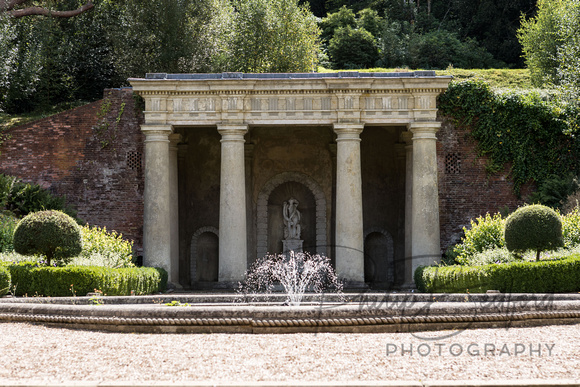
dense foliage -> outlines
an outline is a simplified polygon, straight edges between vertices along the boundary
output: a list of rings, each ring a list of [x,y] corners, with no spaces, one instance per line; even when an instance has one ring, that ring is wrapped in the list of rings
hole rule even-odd
[[[147,72],[197,72],[252,71],[258,72],[313,71],[319,58],[326,68],[382,67],[445,68],[449,66],[469,68],[522,67],[521,50],[516,35],[521,15],[532,16],[536,0],[516,0],[499,4],[491,0],[478,1],[454,0],[449,2],[381,0],[352,1],[348,0],[171,0],[94,0],[94,8],[77,16],[65,19],[40,16],[13,19],[0,11],[0,110],[12,113],[49,110],[56,104],[101,98],[103,88],[127,85],[127,78],[143,76]],[[80,6],[77,0],[64,0],[56,2],[40,2],[53,11],[70,10]],[[574,58],[573,51],[562,52],[563,56]]]
[[[580,33],[580,0],[538,0],[538,13],[531,19],[522,18],[522,24],[518,36],[523,47],[526,63],[532,74],[532,79],[537,86],[550,86],[555,85],[560,93],[559,98],[562,108],[576,110],[580,109]],[[568,118],[568,125],[572,131],[578,131],[580,127],[580,120],[577,114],[571,114]]]
[[[98,266],[102,266],[115,268],[122,267],[133,267],[133,242],[124,240],[122,235],[113,230],[108,232],[105,227],[102,228],[97,226],[91,227],[89,225],[81,227],[81,231],[83,248],[78,258],[73,259],[72,263],[77,265]]]
[[[50,265],[53,259],[60,264],[64,264],[73,257],[81,253],[82,249],[82,242],[80,229],[76,222],[69,216],[59,211],[49,210],[32,213],[23,218],[18,224],[14,232],[14,248],[15,252],[25,255],[41,255],[45,257],[47,261],[47,265]]]
[[[576,135],[567,124],[567,118],[571,115],[578,115],[580,110],[563,110],[556,101],[536,91],[520,92],[505,92],[495,91],[483,80],[468,80],[451,83],[448,89],[439,99],[441,112],[452,118],[458,127],[468,129],[471,136],[476,140],[479,154],[488,157],[487,169],[491,172],[503,170],[506,165],[510,167],[510,172],[514,185],[514,191],[519,194],[521,186],[531,180],[539,186],[551,176],[568,177],[570,173],[577,174],[580,170],[580,143],[576,139]]]
[[[343,0],[333,0],[326,3],[316,0],[310,0],[311,7],[317,16],[324,17],[321,21],[323,50],[328,50],[330,67],[341,68],[342,63],[350,64],[352,68],[357,67],[370,67],[363,62],[357,62],[355,58],[363,56],[345,42],[339,45],[336,40],[331,51],[330,42],[337,32],[343,40],[344,30],[349,27],[361,36],[363,31],[373,37],[374,46],[359,50],[369,51],[366,57],[373,57],[378,49],[378,56],[374,65],[369,66],[427,68],[445,68],[450,66],[466,68],[522,67],[521,50],[516,34],[520,24],[520,15],[530,16],[534,10],[535,0],[519,0],[499,3],[493,0],[476,1],[456,0],[447,2],[380,0],[357,1]],[[350,53],[354,54],[350,60],[341,59]],[[338,61],[337,50],[340,54]]]
[[[257,72],[312,71],[317,62],[318,46],[318,28],[314,17],[306,8],[297,4],[297,0],[146,0],[94,0],[95,8],[74,18],[27,17],[14,20],[0,13],[0,111],[16,113],[48,109],[55,104],[80,100],[94,100],[100,98],[104,88],[126,86],[129,77],[141,77],[148,72],[192,72],[253,71]],[[52,4],[55,10],[73,8],[77,0],[63,0]]]
[[[457,264],[467,266],[475,266],[492,263],[506,263],[524,260],[532,260],[536,258],[536,254],[513,255],[506,247],[505,233],[504,235],[506,219],[499,213],[493,215],[487,214],[471,221],[470,228],[463,228],[464,235],[459,243],[451,247],[446,254],[446,260],[448,264]],[[566,254],[576,250],[580,245],[580,208],[576,207],[567,214],[558,215],[561,226],[561,235],[564,249],[561,254]]]
[[[77,213],[71,206],[67,205],[65,197],[54,195],[39,185],[22,182],[19,178],[12,176],[0,174],[0,211],[9,211],[18,216],[24,216],[30,213],[45,210],[58,210],[63,212],[74,218]]]
[[[6,294],[10,291],[11,279],[10,271],[5,267],[0,266],[0,297],[5,295]]]
[[[471,220],[471,225],[470,229],[464,228],[464,235],[460,243],[455,246],[453,250],[455,261],[460,264],[467,264],[471,257],[486,250],[504,247],[505,241],[503,236],[505,221],[499,213],[492,216],[488,213],[483,217],[481,216],[474,220]]]
[[[15,229],[18,222],[18,218],[9,213],[0,213],[0,252],[8,252],[13,250],[13,234]]]
[[[541,251],[554,250],[563,246],[562,231],[562,223],[559,215],[552,209],[546,206],[540,205],[528,205],[530,206],[520,207],[509,216],[506,221],[504,235],[507,249],[511,252],[520,254],[528,250],[533,250],[537,252],[536,260],[539,260]]]
[[[555,260],[548,260],[536,262],[517,262],[506,264],[493,264],[482,266],[456,266],[440,267],[436,266],[420,267],[415,271],[414,276],[415,283],[421,292],[440,293],[480,293],[489,290],[498,290],[503,293],[543,293],[576,292],[580,291],[580,254],[575,254],[566,258]]]
[[[167,283],[167,274],[163,269],[151,268],[122,268],[116,269],[99,267],[77,266],[55,267],[47,267],[29,263],[7,265],[11,275],[11,283],[16,296],[48,296],[53,297],[76,296],[83,296],[91,292],[99,291],[106,295],[112,295],[150,294],[165,291]]]

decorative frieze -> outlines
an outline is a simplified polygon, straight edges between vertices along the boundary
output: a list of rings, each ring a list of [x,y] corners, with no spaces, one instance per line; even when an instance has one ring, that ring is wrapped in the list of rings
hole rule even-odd
[[[330,74],[316,74],[312,75],[298,74],[269,75],[258,82],[256,78],[246,77],[227,78],[227,83],[220,77],[191,75],[174,80],[167,75],[159,79],[131,79],[134,88],[146,101],[145,121],[174,125],[184,125],[193,120],[199,125],[215,125],[222,121],[243,122],[253,125],[268,125],[273,123],[328,125],[338,122],[352,122],[359,121],[364,124],[382,124],[405,125],[414,121],[436,121],[436,96],[446,89],[450,77],[437,77],[430,73],[416,73],[378,74],[342,77]]]

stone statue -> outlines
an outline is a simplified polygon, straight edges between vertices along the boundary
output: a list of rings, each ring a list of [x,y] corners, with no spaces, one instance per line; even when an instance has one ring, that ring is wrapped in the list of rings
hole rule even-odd
[[[283,210],[284,224],[285,227],[284,232],[284,236],[286,240],[293,239],[300,239],[301,229],[300,223],[301,217],[300,211],[297,208],[299,201],[293,198],[288,199],[290,200],[284,202]]]

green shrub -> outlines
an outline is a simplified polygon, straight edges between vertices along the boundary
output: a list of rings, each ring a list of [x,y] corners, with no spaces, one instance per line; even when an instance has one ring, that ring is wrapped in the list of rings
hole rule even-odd
[[[442,293],[471,293],[484,292],[488,290],[498,290],[504,293],[541,293],[574,292],[580,291],[580,254],[574,254],[564,259],[558,260],[548,260],[529,262],[515,262],[507,264],[494,264],[470,267],[462,266],[434,266],[418,268],[414,274],[415,283],[421,292]]]
[[[516,255],[509,252],[505,246],[500,248],[493,248],[485,250],[481,252],[476,253],[469,258],[465,264],[467,266],[478,266],[496,263],[497,264],[504,263],[508,263],[522,261],[522,257]]]
[[[580,209],[577,207],[572,210],[572,211],[565,215],[561,215],[562,227],[562,234],[564,246],[565,248],[569,249],[580,245]]]
[[[71,206],[67,205],[65,197],[55,196],[47,190],[36,184],[25,183],[16,177],[0,174],[0,210],[5,209],[15,213],[20,216],[25,216],[31,213],[46,210],[59,210],[76,219],[77,212]]]
[[[92,227],[88,226],[82,226],[81,230],[83,249],[80,255],[72,260],[71,264],[90,266],[102,266],[115,268],[126,267],[133,267],[133,241],[128,241],[123,239],[122,235],[114,231],[108,232],[105,227],[101,228],[97,226]]]
[[[552,175],[539,185],[538,189],[529,196],[528,202],[536,204],[541,204],[556,209],[561,209],[566,202],[569,196],[579,189],[578,179],[574,175],[569,175],[564,177],[560,177],[556,175]]]
[[[505,242],[503,233],[505,221],[500,214],[491,215],[488,213],[484,217],[480,216],[475,221],[471,219],[471,229],[464,228],[464,236],[459,244],[454,247],[453,253],[456,254],[455,259],[458,264],[468,264],[471,258],[474,254],[482,252],[489,249],[505,247]]]
[[[6,214],[0,213],[0,252],[9,252],[13,250],[13,234],[15,229],[18,222],[18,219],[10,214]]]
[[[542,205],[532,205],[519,208],[506,219],[504,238],[505,237],[506,246],[510,252],[522,253],[528,250],[533,250],[537,252],[536,260],[539,260],[541,251],[548,250],[554,250],[563,245],[562,232],[562,223],[558,214],[550,208]]]
[[[9,271],[6,267],[0,266],[0,297],[8,293],[10,289],[11,281],[11,276]]]
[[[162,269],[146,267],[120,268],[116,269],[100,267],[80,266],[52,267],[41,266],[33,263],[21,263],[8,266],[12,278],[12,282],[17,296],[48,296],[52,297],[75,296],[83,296],[96,290],[102,291],[104,295],[130,295],[133,290],[137,294],[151,294],[165,291],[167,283],[167,273]]]
[[[80,228],[72,218],[62,212],[50,210],[52,211],[43,211],[30,214],[23,218],[17,226],[14,232],[14,248],[17,253],[28,255],[32,255],[39,254],[45,256],[47,260],[47,265],[50,265],[53,259],[62,264],[66,264],[72,257],[81,253],[82,249],[82,244]]]
[[[10,200],[10,199],[14,184],[17,180],[17,178],[11,176],[0,174],[0,210],[6,209]]]

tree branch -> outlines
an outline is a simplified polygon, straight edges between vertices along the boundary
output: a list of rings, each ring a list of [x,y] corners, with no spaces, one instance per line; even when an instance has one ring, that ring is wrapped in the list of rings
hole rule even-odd
[[[16,6],[28,1],[29,0],[0,0],[0,11],[10,11]]]
[[[40,15],[52,17],[65,18],[73,17],[83,13],[93,8],[94,4],[90,1],[89,1],[81,7],[75,10],[65,11],[52,11],[48,9],[40,7],[28,7],[20,9],[15,10],[11,9],[16,5],[27,0],[13,0],[8,3],[8,7],[13,7],[8,9],[7,14],[15,18],[26,17],[24,16]],[[2,5],[2,2],[0,2],[0,6]],[[0,11],[2,8],[0,7]]]

